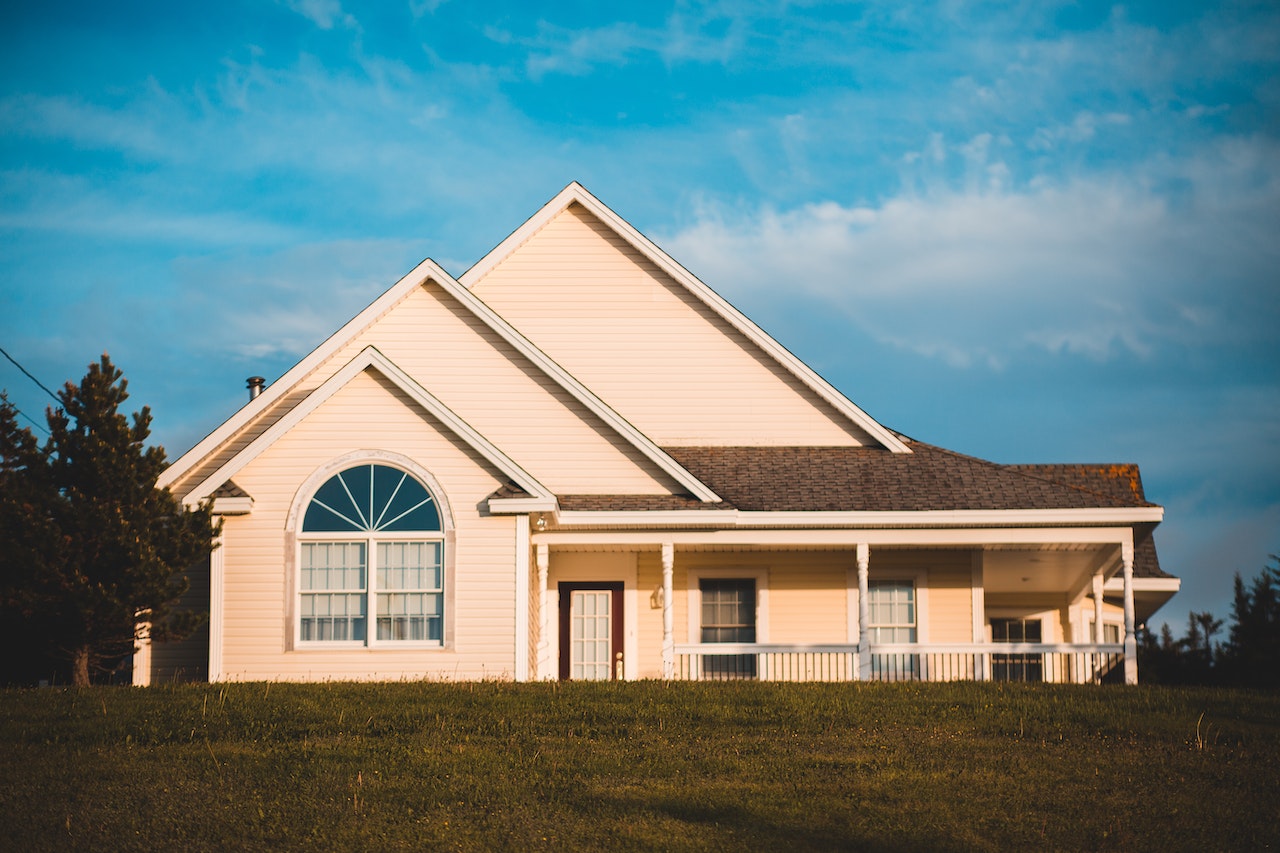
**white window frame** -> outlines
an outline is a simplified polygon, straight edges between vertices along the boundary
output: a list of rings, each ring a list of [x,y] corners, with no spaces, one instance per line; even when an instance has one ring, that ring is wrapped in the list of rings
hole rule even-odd
[[[289,581],[286,585],[286,650],[303,652],[416,650],[421,651],[453,650],[454,644],[454,570],[455,530],[453,517],[442,487],[432,474],[415,461],[401,454],[380,450],[361,450],[334,459],[312,473],[297,491],[286,524],[286,570]],[[399,469],[420,482],[433,498],[440,517],[441,531],[362,532],[358,531],[304,532],[300,529],[308,507],[319,488],[336,474],[362,465],[379,465]],[[363,542],[366,548],[365,607],[365,641],[301,640],[302,598],[302,545],[307,542]],[[437,542],[441,550],[441,640],[377,640],[377,544],[389,542]],[[382,590],[392,594],[401,590]]]
[[[754,580],[756,588],[756,644],[769,643],[768,608],[768,584],[769,572],[767,568],[690,568],[687,572],[687,594],[688,636],[690,644],[700,642],[701,634],[701,580],[706,579],[733,579]]]
[[[913,585],[915,594],[916,644],[927,644],[930,640],[928,609],[929,601],[928,570],[924,568],[918,569],[887,569],[878,572],[875,568],[875,560],[874,555],[871,560],[868,582],[868,595],[872,585],[878,582],[908,582]],[[870,612],[870,602],[868,602],[868,615]],[[868,624],[868,628],[876,627]]]

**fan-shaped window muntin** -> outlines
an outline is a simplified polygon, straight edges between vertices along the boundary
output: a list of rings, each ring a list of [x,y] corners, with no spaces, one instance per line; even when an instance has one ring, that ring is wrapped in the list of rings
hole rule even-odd
[[[368,464],[347,469],[328,479],[315,493],[307,509],[302,526],[303,532],[335,532],[440,531],[441,525],[439,510],[432,495],[421,483],[404,471],[384,465]]]
[[[303,645],[339,644],[368,645],[411,643],[442,646],[444,615],[444,545],[440,510],[430,491],[412,475],[388,465],[364,464],[344,469],[323,482],[308,503],[299,535],[299,602],[298,640]],[[372,638],[367,629],[371,612],[375,623]]]

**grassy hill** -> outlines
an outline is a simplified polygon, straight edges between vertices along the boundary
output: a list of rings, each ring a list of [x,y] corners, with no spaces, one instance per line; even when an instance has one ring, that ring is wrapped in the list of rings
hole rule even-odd
[[[240,850],[548,849],[735,850],[875,849],[1256,850],[1280,846],[1280,695],[1227,690],[966,684],[785,685],[762,683],[642,684],[253,684],[0,691],[0,817],[10,850]]]

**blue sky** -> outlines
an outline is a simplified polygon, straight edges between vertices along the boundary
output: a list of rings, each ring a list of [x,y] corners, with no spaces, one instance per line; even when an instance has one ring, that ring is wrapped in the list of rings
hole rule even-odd
[[[578,180],[797,353],[882,423],[921,440],[1002,462],[1139,462],[1149,497],[1167,508],[1157,539],[1165,568],[1184,578],[1183,592],[1160,614],[1181,628],[1189,609],[1228,613],[1232,572],[1253,576],[1280,546],[1280,13],[1275,3],[567,3],[353,2],[4,4],[0,26],[0,344],[50,387],[79,376],[105,350],[128,375],[133,403],[153,407],[154,437],[175,458],[244,403],[246,375],[276,377],[425,256],[459,275],[569,181]],[[23,411],[40,418],[48,398],[7,362],[0,362],[0,384]]]

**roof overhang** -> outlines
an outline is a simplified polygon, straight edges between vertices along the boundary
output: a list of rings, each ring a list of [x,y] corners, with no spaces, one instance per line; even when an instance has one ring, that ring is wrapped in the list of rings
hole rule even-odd
[[[251,400],[218,428],[172,464],[158,478],[159,487],[171,486],[257,418],[270,410],[302,380],[414,289],[432,282],[439,286],[637,450],[692,495],[703,502],[720,502],[719,496],[533,344],[471,292],[431,260],[424,261],[255,398]],[[197,488],[205,498],[212,489],[206,479]],[[194,494],[190,489],[184,489],[184,496]],[[281,420],[291,420],[291,413]]]
[[[560,527],[711,527],[734,528],[845,528],[862,529],[885,528],[1014,527],[1063,527],[1105,525],[1129,526],[1140,523],[1157,523],[1163,519],[1163,507],[1000,510],[951,510],[884,512],[755,512],[735,510],[611,511],[560,511],[554,520]]]
[[[368,346],[290,409],[287,415],[276,422],[229,460],[186,492],[182,499],[186,505],[194,506],[212,495],[214,491],[264,452],[276,441],[358,375],[369,369],[377,371],[530,496],[513,500],[532,502],[543,508],[550,509],[556,505],[554,494],[376,349]]]

